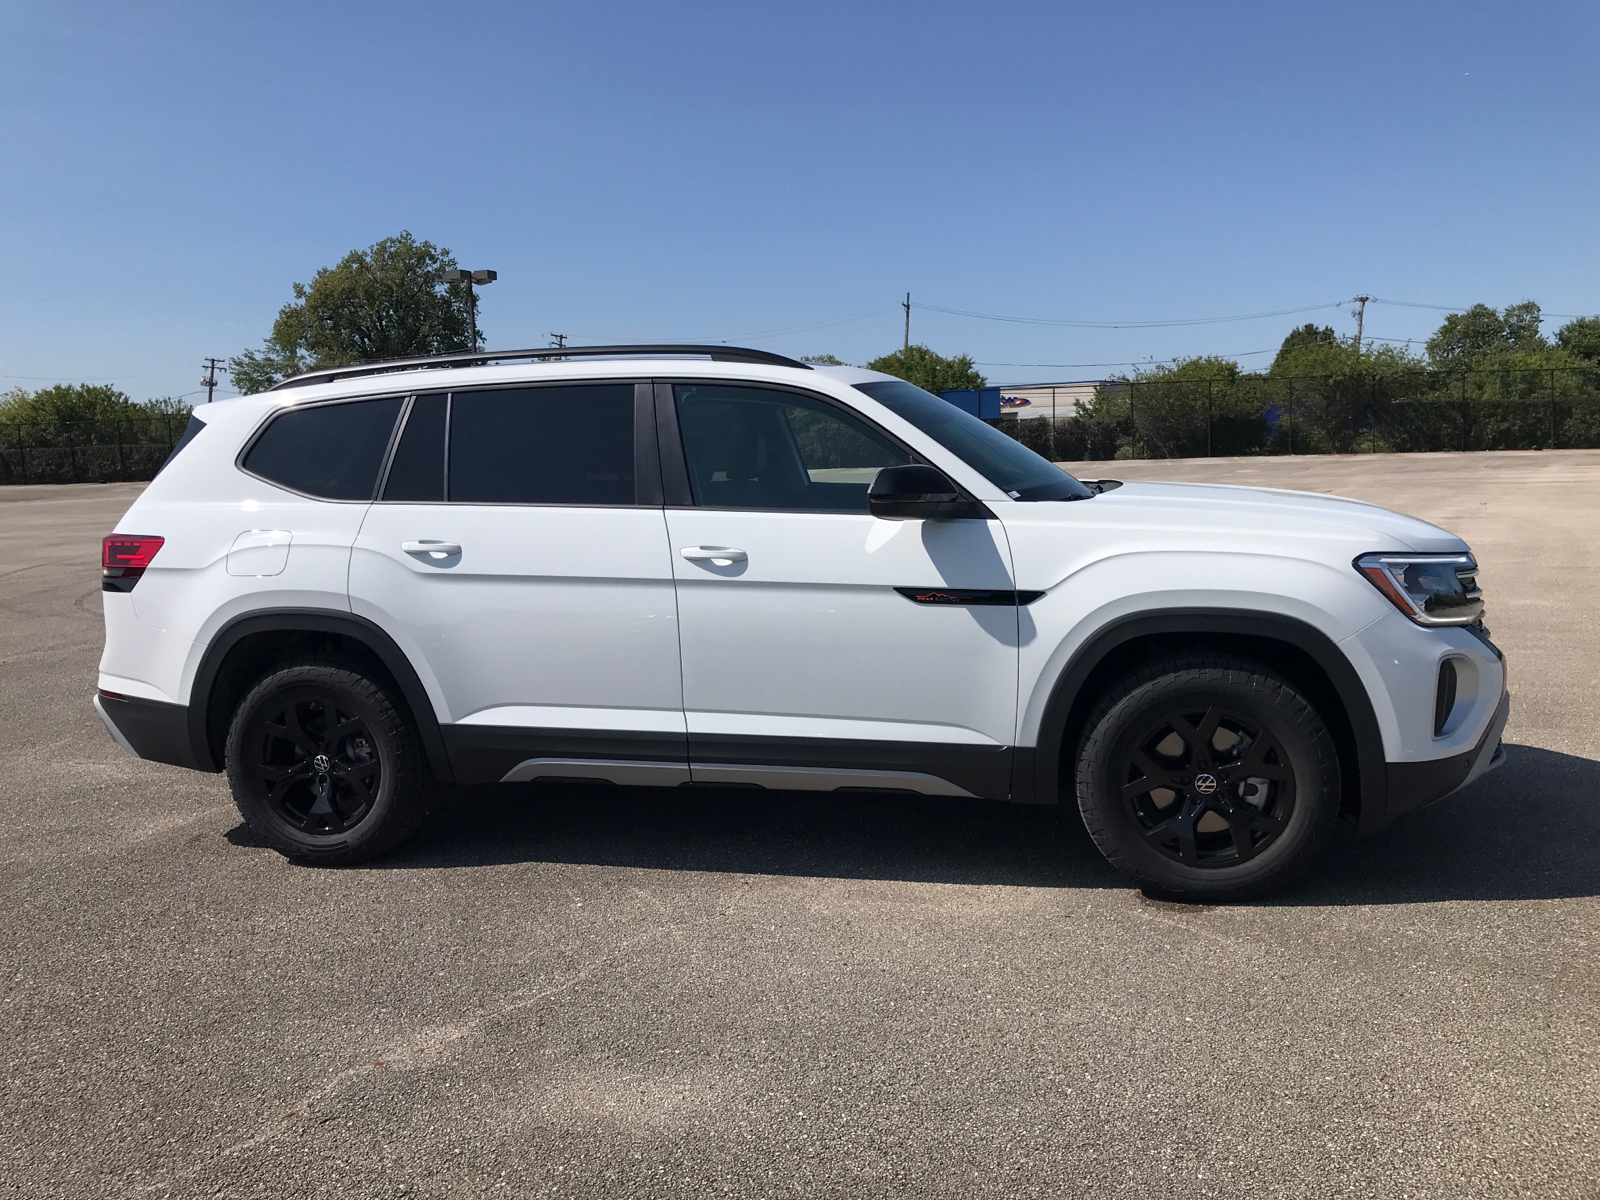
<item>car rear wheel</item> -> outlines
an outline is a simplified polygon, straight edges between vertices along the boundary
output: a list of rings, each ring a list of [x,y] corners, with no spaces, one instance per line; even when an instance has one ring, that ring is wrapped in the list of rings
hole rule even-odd
[[[1087,829],[1107,858],[1150,894],[1190,901],[1242,900],[1285,885],[1307,868],[1327,842],[1338,813],[1341,780],[1337,754],[1326,725],[1307,700],[1286,681],[1259,664],[1232,658],[1194,658],[1154,665],[1122,679],[1100,700],[1086,723],[1076,765],[1077,799]]]
[[[275,849],[299,861],[332,865],[359,862],[387,852],[409,836],[426,815],[431,790],[418,738],[407,715],[387,689],[347,666],[333,662],[305,661],[279,668],[258,682],[237,706],[226,744],[226,770],[234,800],[248,825]]]

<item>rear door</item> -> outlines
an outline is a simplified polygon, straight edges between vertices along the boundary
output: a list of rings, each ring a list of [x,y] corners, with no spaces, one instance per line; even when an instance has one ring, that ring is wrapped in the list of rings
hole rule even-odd
[[[649,385],[606,382],[440,392],[412,397],[380,494],[357,538],[349,572],[352,609],[382,625],[410,655],[433,698],[457,777],[466,782],[596,776],[626,783],[679,783],[687,779],[675,594],[661,498]]]
[[[684,695],[693,779],[815,790],[870,787],[1001,797],[1009,794],[1018,658],[1016,598],[1005,533],[997,520],[889,521],[868,514],[866,489],[880,468],[913,460],[913,453],[848,408],[822,396],[767,386],[693,382],[658,385],[663,471],[680,615]]]

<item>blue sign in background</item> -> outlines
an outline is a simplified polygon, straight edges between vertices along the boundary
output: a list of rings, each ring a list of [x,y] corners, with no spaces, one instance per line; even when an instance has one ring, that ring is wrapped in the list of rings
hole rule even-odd
[[[942,398],[977,417],[987,420],[999,420],[1001,413],[1001,388],[995,387],[978,389],[950,389],[942,392]]]

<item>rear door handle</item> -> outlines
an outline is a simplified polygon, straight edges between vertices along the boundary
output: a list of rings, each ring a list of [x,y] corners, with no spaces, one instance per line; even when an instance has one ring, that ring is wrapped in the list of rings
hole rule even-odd
[[[430,539],[402,542],[402,549],[405,553],[413,555],[425,555],[431,558],[439,559],[461,555],[462,549],[458,543]]]
[[[681,548],[680,553],[683,558],[692,561],[710,561],[720,564],[745,561],[749,558],[743,549],[714,546],[692,546]]]

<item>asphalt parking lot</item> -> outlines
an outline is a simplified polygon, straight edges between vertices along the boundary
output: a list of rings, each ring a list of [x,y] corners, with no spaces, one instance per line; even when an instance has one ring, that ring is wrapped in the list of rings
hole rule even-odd
[[[0,488],[0,997],[0,1196],[571,1196],[1600,1197],[1600,620],[1600,451],[1085,464],[1085,476],[1201,479],[1341,492],[1437,521],[1474,543],[1495,639],[1508,651],[1515,702],[1504,769],[1369,841],[1345,837],[1297,891],[1244,907],[1185,907],[1147,901],[1105,867],[1072,813],[971,803],[553,786],[479,791],[400,855],[363,869],[315,870],[290,865],[243,831],[221,778],[127,759],[89,708],[101,641],[98,545],[138,486]]]

